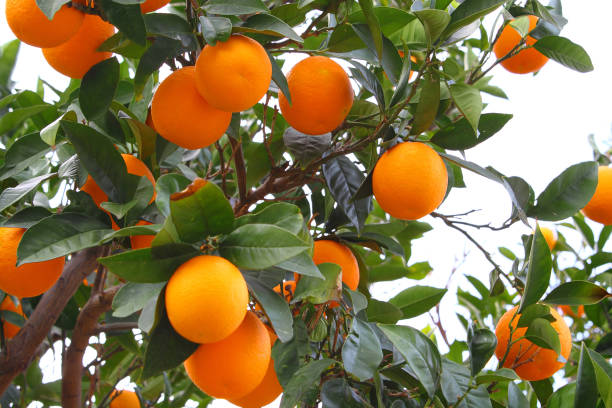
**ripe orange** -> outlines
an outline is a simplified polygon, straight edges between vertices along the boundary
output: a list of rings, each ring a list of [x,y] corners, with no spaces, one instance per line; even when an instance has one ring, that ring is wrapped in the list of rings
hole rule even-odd
[[[378,161],[374,169],[372,182],[374,195],[381,208],[395,218],[406,220],[415,220],[429,214],[439,206],[445,197],[448,181],[448,177],[445,165],[442,159],[432,148],[425,144],[417,142],[405,142],[397,145],[384,153]]]
[[[0,311],[4,310],[14,312],[24,317],[25,318],[22,308],[21,304],[15,305],[10,297],[6,296],[0,304]],[[10,339],[14,337],[19,331],[20,327],[11,323],[4,321],[0,319],[2,326],[5,339]]]
[[[587,205],[584,207],[582,211],[584,215],[594,221],[607,225],[612,225],[612,168],[604,166],[600,166],[598,170],[598,182],[595,193]]]
[[[229,336],[239,327],[245,316],[249,299],[247,285],[240,271],[232,263],[221,257],[210,255],[202,255],[191,259],[180,266],[171,277],[166,288],[165,298],[168,317],[175,330],[184,337],[196,343],[210,343],[217,342]]]
[[[155,130],[163,137],[173,143],[188,149],[197,149],[209,146],[218,140],[225,132],[231,120],[231,113],[219,110],[211,106],[201,95],[196,88],[195,73],[195,67],[189,66],[175,71],[160,84],[153,98],[151,111]]]
[[[111,52],[101,52],[97,51],[98,47],[106,40],[114,34],[114,26],[104,21],[99,17],[95,15],[86,15],[83,23],[79,30],[66,42],[58,46],[50,48],[43,48],[43,54],[47,62],[57,71],[71,78],[82,78],[89,70],[94,65],[112,56]]]
[[[579,305],[577,309],[577,312],[574,311],[571,306],[567,305],[560,305],[559,307],[563,313],[564,314],[571,317],[575,319],[577,318],[581,318],[585,314],[583,305]]]
[[[245,396],[236,400],[231,400],[230,402],[243,408],[259,408],[269,404],[272,402],[282,393],[283,389],[278,380],[274,367],[274,363],[273,359],[270,359],[267,370],[263,379],[259,385],[251,392]],[[266,327],[270,338],[271,347],[278,338],[270,328]]]
[[[538,40],[530,36],[526,36],[526,45],[531,48],[524,49],[515,55],[501,62],[501,65],[510,72],[520,74],[524,74],[534,72],[540,70],[549,59],[531,46]],[[515,28],[507,24],[502,31],[498,39],[493,46],[493,50],[497,58],[500,59],[508,54],[518,45],[521,40],[521,36]],[[534,29],[538,21],[538,17],[531,15],[529,17],[529,31]]]
[[[356,259],[351,250],[344,245],[335,241],[327,240],[319,240],[314,242],[314,249],[313,260],[315,264],[328,263],[335,263],[341,267],[342,281],[344,283],[352,290],[356,290],[358,286],[360,277],[359,267]]]
[[[111,395],[110,408],[140,408],[141,404],[137,394],[133,391],[123,390],[119,391],[115,390]]]
[[[537,381],[548,378],[565,365],[565,363],[558,361],[558,356],[553,350],[541,348],[526,339],[521,339],[512,345],[503,366],[514,369],[518,376],[524,380]],[[516,306],[504,314],[499,321],[495,331],[498,342],[495,352],[498,359],[502,361],[510,341],[514,341],[524,335],[527,328],[517,328],[510,339],[509,323],[518,307]],[[550,311],[555,320],[551,325],[559,335],[561,354],[566,361],[569,356],[572,342],[569,328],[563,319],[552,307]],[[519,313],[512,321],[512,326],[515,327],[521,315]]]
[[[279,103],[282,114],[288,123],[297,130],[303,133],[311,135],[319,135],[332,131],[342,124],[352,107],[354,95],[352,87],[347,74],[341,66],[329,58],[321,56],[313,56],[305,59],[296,64],[287,75],[287,79],[292,102],[290,105],[283,92],[279,92]]]
[[[263,380],[268,369],[271,352],[270,338],[264,324],[252,312],[248,312],[239,327],[225,339],[214,343],[203,344],[185,361],[184,365],[188,375],[195,385],[207,394],[217,398],[235,400],[243,397],[253,391]],[[196,306],[192,310],[196,313],[203,313]],[[220,312],[222,308],[217,308],[210,314]]]
[[[62,272],[65,262],[64,257],[60,257],[42,262],[29,263],[16,267],[17,257],[17,247],[26,229],[18,228],[14,228],[0,227],[0,241],[2,244],[0,247],[0,290],[20,298],[37,296],[48,290],[58,279]]]
[[[75,8],[64,5],[60,9],[54,16],[52,20],[49,20],[37,5],[36,0],[6,0],[6,18],[9,26],[17,38],[30,45],[37,47],[54,47],[66,42],[77,32],[83,23],[85,14]]]
[[[159,9],[169,4],[170,0],[146,0],[145,2],[140,4],[141,12],[143,13],[147,13],[158,10]]]
[[[136,249],[149,248],[152,242],[156,235],[134,235],[130,236],[130,240],[132,249]],[[151,225],[152,223],[142,220],[141,220],[136,223],[136,226]]]
[[[215,46],[206,45],[202,51],[196,62],[196,83],[198,91],[211,106],[227,112],[239,112],[250,108],[258,102],[266,93],[271,82],[272,68],[269,58],[263,47],[257,41],[242,35],[232,35],[228,41],[222,42],[217,42]]]
[[[540,230],[550,250],[552,251],[556,244],[557,240],[557,233],[548,228],[544,227],[540,227]]]

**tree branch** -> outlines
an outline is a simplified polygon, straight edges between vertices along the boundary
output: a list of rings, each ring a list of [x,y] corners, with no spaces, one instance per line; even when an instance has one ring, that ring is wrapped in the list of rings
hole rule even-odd
[[[72,256],[55,285],[45,293],[35,310],[15,337],[8,342],[0,354],[0,395],[6,390],[16,376],[27,368],[37,349],[62,312],[69,300],[75,293],[85,276],[95,268],[102,249],[101,246],[84,250]]]
[[[73,333],[71,341],[62,364],[62,406],[65,408],[81,408],[81,384],[83,369],[82,362],[84,353],[89,343],[89,337],[96,333],[100,315],[110,309],[113,299],[119,288],[119,285],[102,292],[96,293],[94,292],[79,314]]]

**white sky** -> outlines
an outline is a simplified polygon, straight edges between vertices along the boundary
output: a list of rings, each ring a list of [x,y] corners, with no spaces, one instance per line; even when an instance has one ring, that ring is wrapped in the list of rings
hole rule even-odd
[[[565,1],[563,2],[564,14],[570,21],[561,34],[584,47],[591,57],[595,71],[581,75],[550,60],[537,76],[509,74],[501,67],[494,68],[492,84],[499,86],[507,93],[509,100],[484,96],[487,106],[484,112],[512,113],[514,117],[501,132],[481,145],[466,152],[467,159],[483,166],[491,165],[508,176],[520,176],[530,183],[537,196],[555,176],[572,164],[593,159],[587,136],[594,133],[601,150],[609,148],[612,111],[609,97],[612,93],[612,60],[609,41],[611,30],[608,18],[612,13],[612,3],[608,0]],[[468,256],[452,279],[449,292],[441,302],[442,320],[451,341],[456,337],[465,340],[465,335],[455,316],[457,302],[454,294],[458,286],[467,290],[470,286],[462,276],[468,274],[474,275],[486,283],[491,267],[480,253],[457,232],[446,227],[440,221],[426,217],[423,221],[431,222],[435,229],[414,242],[410,263],[428,260],[434,269],[426,279],[417,282],[405,280],[374,285],[373,292],[378,299],[385,300],[412,284],[443,287],[456,261],[467,251]],[[445,214],[462,213],[474,208],[482,210],[468,218],[472,222],[500,225],[510,213],[511,205],[505,190],[499,185],[464,171],[467,189],[454,189],[438,211]],[[35,89],[38,76],[60,88],[67,86],[68,79],[58,74],[45,63],[40,50],[23,44],[13,77],[19,89]],[[471,230],[472,235],[493,254],[499,246],[506,246],[521,254],[520,236],[531,231],[522,224],[515,224],[511,229],[494,233],[484,230]],[[15,38],[7,26],[4,13],[0,13],[0,44]],[[425,315],[405,322],[418,328],[423,328],[432,322]],[[561,226],[560,231],[574,244],[580,244],[580,236]],[[216,408],[233,406],[223,401],[215,401],[212,406]],[[500,254],[494,257],[503,265],[509,265]],[[598,232],[598,224],[589,223]],[[0,0],[1,6],[4,10],[4,0]]]

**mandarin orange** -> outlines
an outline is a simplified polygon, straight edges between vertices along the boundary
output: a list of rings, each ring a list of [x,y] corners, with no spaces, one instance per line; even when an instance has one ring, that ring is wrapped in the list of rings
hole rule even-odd
[[[527,47],[511,57],[501,62],[501,65],[510,72],[520,74],[526,74],[540,70],[549,59],[531,46],[538,40],[528,35],[526,38],[526,43]],[[518,31],[508,23],[503,29],[499,37],[493,47],[493,51],[498,59],[505,57],[508,54],[519,44],[522,38]],[[529,14],[529,32],[535,28],[539,18]]]

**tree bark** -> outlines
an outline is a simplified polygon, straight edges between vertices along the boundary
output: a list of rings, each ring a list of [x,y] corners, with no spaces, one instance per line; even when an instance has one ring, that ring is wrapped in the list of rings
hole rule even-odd
[[[101,254],[101,246],[84,250],[72,256],[55,285],[46,292],[32,314],[27,320],[25,324],[14,338],[7,342],[5,349],[0,354],[0,396],[4,393],[15,377],[27,368],[31,361],[34,354],[62,312],[69,300],[75,293],[85,276],[91,272],[97,266],[97,259]]]
[[[89,343],[89,338],[96,333],[98,326],[98,320],[101,314],[110,309],[114,296],[120,287],[114,287],[102,292],[94,293],[79,313],[70,343],[62,363],[62,407],[67,408],[81,408],[81,384],[83,372],[82,362],[84,353]]]

